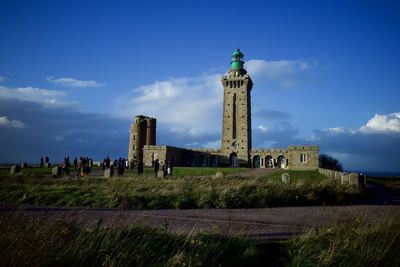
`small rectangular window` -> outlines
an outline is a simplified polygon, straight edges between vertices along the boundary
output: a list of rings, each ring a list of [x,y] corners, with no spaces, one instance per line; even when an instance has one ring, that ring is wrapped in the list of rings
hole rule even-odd
[[[307,161],[307,155],[305,154],[300,154],[300,159],[301,163],[306,163]]]

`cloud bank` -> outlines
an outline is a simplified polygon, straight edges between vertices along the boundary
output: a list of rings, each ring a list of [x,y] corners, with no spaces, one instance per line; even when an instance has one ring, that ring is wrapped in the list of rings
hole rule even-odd
[[[73,106],[77,106],[79,103],[72,101],[65,101],[66,95],[63,91],[46,89],[33,87],[25,87],[11,88],[0,86],[0,98],[9,99],[16,99],[20,100],[33,102],[38,103],[45,107],[52,108],[50,107]]]
[[[10,120],[6,117],[8,116],[0,116],[0,128],[2,127],[19,128],[23,128],[26,126],[21,121],[17,120]]]
[[[50,110],[39,103],[15,99],[10,99],[0,98],[0,114],[7,114],[7,116],[0,116],[0,163],[24,162],[38,163],[41,156],[49,156],[52,162],[58,162],[62,160],[64,156],[68,155],[72,157],[79,156],[87,156],[92,157],[97,160],[102,159],[107,156],[114,158],[121,157],[126,157],[129,138],[129,121],[120,119],[113,118],[105,114],[85,113],[74,110],[69,107],[55,107]],[[21,121],[8,118],[19,118],[23,119],[23,124]]]
[[[222,119],[222,97],[223,91],[220,81],[221,75],[214,74],[205,76],[184,78],[173,78],[138,87],[130,92],[127,97],[118,98],[115,105],[116,115],[127,118],[132,119],[134,115],[142,114],[157,118],[157,123],[161,128],[165,128],[168,133],[172,136],[179,137],[186,135],[193,138],[203,139],[208,136],[212,136],[219,132]]]
[[[80,80],[73,78],[65,77],[57,78],[57,79],[51,76],[46,78],[48,82],[58,85],[66,87],[85,88],[98,87],[102,87],[106,85],[106,84],[91,80]]]

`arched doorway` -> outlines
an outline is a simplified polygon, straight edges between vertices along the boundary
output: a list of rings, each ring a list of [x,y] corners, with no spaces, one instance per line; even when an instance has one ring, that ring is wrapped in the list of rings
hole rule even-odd
[[[260,168],[260,157],[258,156],[254,156],[253,159],[253,167],[256,168]]]
[[[272,156],[268,155],[265,159],[265,164],[266,168],[271,168],[275,167],[273,165],[273,160]]]
[[[239,166],[238,161],[237,154],[234,152],[230,154],[230,162],[231,166]]]
[[[286,160],[284,156],[282,155],[280,155],[277,160],[278,168],[285,168],[286,166]]]

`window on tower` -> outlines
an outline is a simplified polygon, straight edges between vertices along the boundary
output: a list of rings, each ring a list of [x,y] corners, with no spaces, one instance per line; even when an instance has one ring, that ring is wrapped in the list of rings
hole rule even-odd
[[[233,114],[232,119],[232,123],[233,127],[232,132],[232,138],[235,139],[236,139],[236,95],[235,93],[233,97],[233,101],[232,116]]]

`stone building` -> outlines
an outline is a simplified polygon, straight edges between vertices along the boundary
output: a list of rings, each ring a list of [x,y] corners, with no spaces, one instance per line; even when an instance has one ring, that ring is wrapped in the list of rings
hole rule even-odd
[[[251,91],[253,83],[250,77],[244,67],[243,54],[238,48],[232,55],[231,66],[227,74],[221,80],[224,92],[221,147],[220,149],[191,149],[174,147],[165,145],[159,146],[156,145],[156,119],[143,116],[136,116],[134,121],[131,126],[129,149],[129,160],[143,160],[145,165],[151,166],[153,161],[157,159],[162,163],[168,160],[175,166],[246,166],[258,168],[278,168],[300,170],[309,170],[318,169],[319,146],[303,145],[290,146],[286,149],[252,149],[251,128]]]
[[[130,128],[130,136],[128,154],[128,158],[129,162],[143,160],[143,147],[146,146],[156,145],[156,119],[140,115],[137,116],[135,116],[135,119]]]

